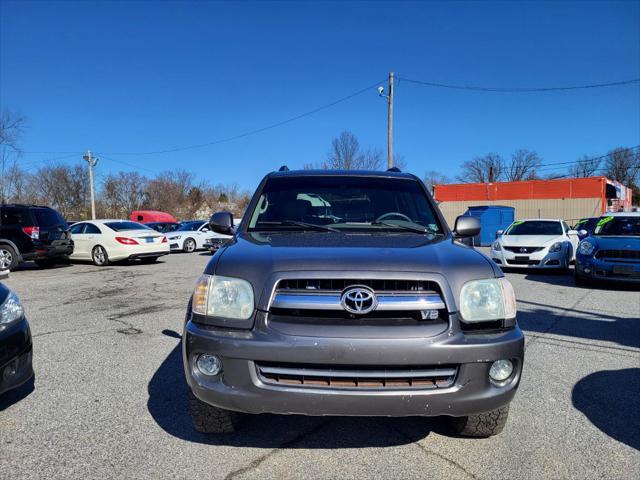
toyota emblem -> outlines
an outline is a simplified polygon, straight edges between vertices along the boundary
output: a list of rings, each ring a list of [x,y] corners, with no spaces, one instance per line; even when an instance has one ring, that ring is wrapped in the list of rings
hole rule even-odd
[[[365,286],[355,286],[344,290],[340,300],[341,305],[348,313],[363,315],[375,310],[378,304],[376,296],[373,290]]]

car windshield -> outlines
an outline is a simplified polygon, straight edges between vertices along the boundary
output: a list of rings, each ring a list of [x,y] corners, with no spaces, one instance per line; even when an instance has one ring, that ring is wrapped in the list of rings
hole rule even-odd
[[[505,235],[562,235],[563,232],[561,223],[557,221],[516,221],[506,230]]]
[[[640,236],[640,216],[605,216],[600,218],[594,231],[594,235],[609,236]]]
[[[406,233],[444,233],[424,190],[418,181],[412,179],[364,176],[317,175],[319,176],[277,177],[267,181],[249,218],[248,231],[285,231],[289,230],[330,231],[342,230],[357,231],[390,230]]]
[[[126,221],[119,221],[115,222],[106,222],[105,225],[111,229],[118,232],[120,231],[139,230],[152,230],[152,229],[142,224],[134,222]]]
[[[597,224],[598,218],[585,218],[576,223],[577,224],[573,227],[577,230],[585,230],[589,232],[593,230]]]
[[[176,231],[195,231],[199,229],[204,223],[205,222],[190,222],[182,224],[178,229],[177,227]]]

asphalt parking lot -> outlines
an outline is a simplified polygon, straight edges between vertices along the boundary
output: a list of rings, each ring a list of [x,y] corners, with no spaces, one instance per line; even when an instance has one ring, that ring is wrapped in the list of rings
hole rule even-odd
[[[186,303],[197,278],[210,257],[204,253],[168,255],[153,265],[129,264],[100,268],[81,263],[43,271],[28,265],[12,273],[6,284],[23,299],[34,337],[35,386],[27,386],[0,399],[0,477],[7,478],[392,478],[580,478],[640,478],[640,291],[627,288],[576,288],[570,275],[509,273],[519,300],[519,321],[527,336],[524,376],[504,433],[489,439],[456,438],[442,419],[317,418],[264,415],[249,418],[239,434],[204,436],[193,431],[188,413],[180,352],[180,336]]]

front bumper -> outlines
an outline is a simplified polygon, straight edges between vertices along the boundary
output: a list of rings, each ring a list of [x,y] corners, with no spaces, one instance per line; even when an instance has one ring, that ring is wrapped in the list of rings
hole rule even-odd
[[[627,262],[621,261],[611,262],[599,260],[592,256],[587,256],[578,254],[576,258],[576,273],[585,278],[636,283],[640,283],[640,263]]]
[[[549,252],[547,248],[537,252],[529,253],[516,253],[504,249],[496,250],[492,247],[491,252],[491,257],[493,261],[502,267],[523,268],[557,269],[565,267],[565,253],[563,249],[557,252]]]
[[[183,357],[186,379],[193,393],[202,401],[225,409],[251,413],[364,416],[435,416],[439,415],[462,416],[489,411],[507,405],[515,395],[521,375],[524,352],[524,336],[519,328],[503,332],[470,334],[448,330],[443,334],[432,338],[352,338],[291,336],[270,329],[264,324],[249,331],[229,330],[205,326],[188,321],[185,326],[183,341]],[[453,386],[436,389],[405,388],[399,389],[306,387],[267,384],[259,377],[256,362],[287,362],[291,364],[316,364],[336,367],[346,365],[368,367],[393,366],[456,365],[458,369]],[[514,360],[515,373],[505,386],[496,386],[489,380],[488,373],[492,361],[505,358]],[[200,353],[213,353],[222,360],[223,372],[217,377],[206,377],[195,369],[195,360]]]
[[[33,376],[32,361],[32,344],[30,330],[27,320],[24,319],[0,333],[0,394],[12,389],[16,388],[25,383]]]

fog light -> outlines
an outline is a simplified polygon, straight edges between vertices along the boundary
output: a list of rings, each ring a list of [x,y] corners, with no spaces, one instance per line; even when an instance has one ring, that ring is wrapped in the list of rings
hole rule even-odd
[[[582,270],[586,273],[591,273],[591,269],[587,267]]]
[[[507,360],[497,360],[492,364],[489,372],[489,376],[496,382],[502,382],[508,379],[511,375],[513,371],[513,365],[511,361]]]
[[[211,376],[218,375],[222,370],[222,365],[220,360],[217,356],[213,355],[206,354],[202,354],[197,358],[196,365],[199,371],[205,375]]]

